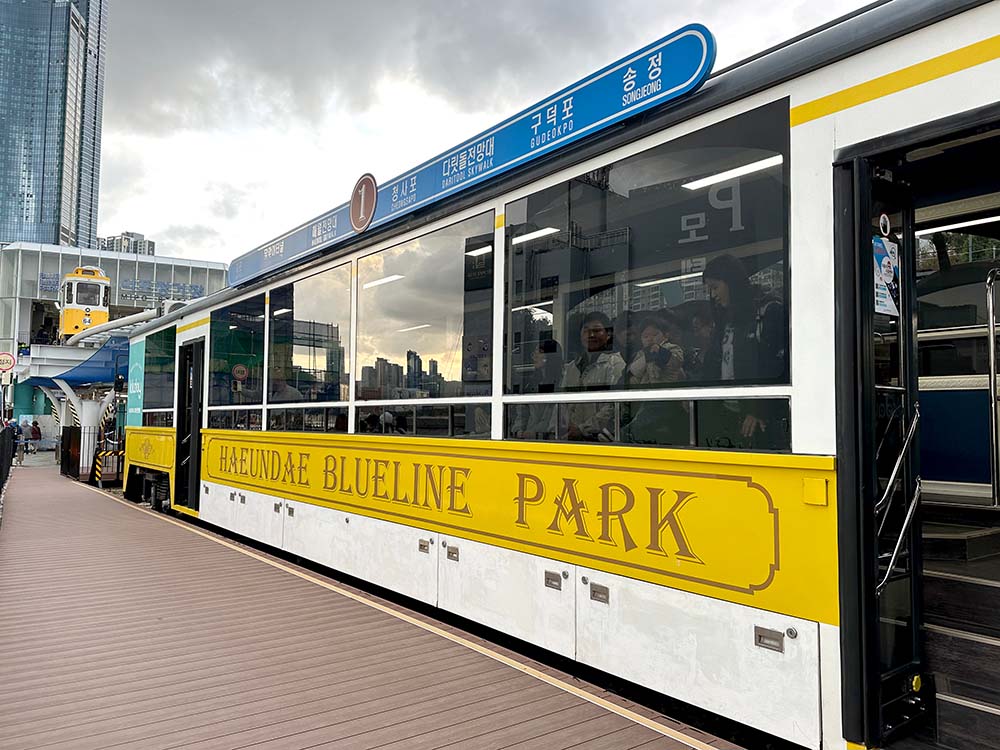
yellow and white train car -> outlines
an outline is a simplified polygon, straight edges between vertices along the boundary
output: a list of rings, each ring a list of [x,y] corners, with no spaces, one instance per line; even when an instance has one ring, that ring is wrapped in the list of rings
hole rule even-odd
[[[1000,36],[1000,2],[898,0],[876,5],[709,77],[700,88],[633,114],[632,105],[666,91],[668,44],[682,37],[709,47],[703,27],[687,27],[380,188],[366,175],[348,203],[234,261],[229,289],[145,325],[131,339],[127,452],[130,494],[143,476],[173,510],[377,584],[806,749],[901,746],[914,731],[947,747],[989,747],[999,732],[1000,640],[988,613],[999,584],[969,550],[993,540],[998,500],[991,290],[1000,232]],[[609,130],[588,122],[584,86],[612,77],[623,114]],[[525,152],[512,168],[505,133],[521,123]]]
[[[63,339],[95,326],[108,322],[110,303],[110,280],[98,266],[81,266],[64,275],[59,292],[59,337]]]

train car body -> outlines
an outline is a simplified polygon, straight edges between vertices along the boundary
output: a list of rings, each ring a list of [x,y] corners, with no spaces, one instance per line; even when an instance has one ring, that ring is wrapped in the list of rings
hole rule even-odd
[[[803,748],[891,747],[915,732],[935,732],[944,746],[961,746],[971,727],[996,725],[995,625],[941,603],[986,579],[933,563],[979,514],[962,550],[991,539],[997,511],[996,372],[986,302],[1000,236],[1000,179],[992,166],[1000,152],[1000,2],[913,2],[872,7],[697,83],[666,80],[667,44],[696,44],[709,68],[714,51],[702,27],[687,27],[379,188],[366,176],[348,203],[238,258],[230,268],[231,288],[147,324],[131,337],[127,450],[131,492],[143,477],[176,511],[440,608]],[[618,114],[589,123],[584,88],[610,79]],[[977,667],[967,683],[948,670],[949,658],[974,652]],[[672,88],[679,96],[639,112],[629,109]],[[513,156],[503,138],[520,126],[524,152]]]
[[[95,326],[108,322],[110,305],[110,280],[99,267],[91,266],[82,266],[65,275],[61,284],[59,294],[59,338],[64,339]]]

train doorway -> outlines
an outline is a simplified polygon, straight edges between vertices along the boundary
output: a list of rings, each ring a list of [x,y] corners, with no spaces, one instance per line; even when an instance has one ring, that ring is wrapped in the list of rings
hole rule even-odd
[[[844,616],[845,729],[871,746],[890,746],[916,731],[952,747],[967,727],[999,722],[1000,706],[983,697],[1000,678],[1000,666],[974,685],[966,684],[971,665],[999,664],[1000,644],[994,623],[977,615],[1000,582],[1000,521],[998,496],[994,282],[1000,279],[1000,175],[988,168],[1000,148],[1000,117],[980,114],[976,123],[935,123],[936,133],[903,133],[854,150],[855,155],[838,163],[835,170],[838,251],[838,285],[838,309],[853,295],[852,312],[839,322],[841,367],[838,406],[843,455],[854,465],[841,475],[847,479],[841,516],[845,558],[856,548],[858,558],[842,562],[842,581],[855,581],[858,588],[841,602]],[[956,663],[956,653],[970,658],[964,668]]]
[[[180,346],[178,362],[176,477],[174,504],[195,511],[199,510],[202,411],[204,387],[204,340],[200,339]]]

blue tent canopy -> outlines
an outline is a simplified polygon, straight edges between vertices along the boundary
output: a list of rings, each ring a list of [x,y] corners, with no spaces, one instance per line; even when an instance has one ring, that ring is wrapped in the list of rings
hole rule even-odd
[[[55,377],[64,381],[71,386],[80,386],[92,384],[113,384],[116,373],[127,377],[129,342],[125,336],[111,337],[86,360]],[[32,385],[55,387],[54,378],[34,377],[25,382]]]

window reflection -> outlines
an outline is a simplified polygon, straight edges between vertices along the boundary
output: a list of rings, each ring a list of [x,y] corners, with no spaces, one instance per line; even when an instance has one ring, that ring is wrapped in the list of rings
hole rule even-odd
[[[259,295],[214,311],[211,315],[211,329],[210,333],[211,351],[209,373],[210,380],[209,405],[262,404],[262,374],[264,339],[264,295]]]
[[[223,409],[208,411],[208,425],[210,429],[227,429],[257,431],[262,430],[261,414],[260,410],[252,409]]]
[[[698,447],[737,450],[791,451],[789,399],[737,399],[715,400],[706,399],[697,401],[601,401],[584,404],[565,402],[533,402],[507,405],[505,409],[505,437],[513,439],[543,441],[615,443],[667,447]],[[585,419],[600,420],[601,431],[578,429]],[[571,429],[576,419],[578,430]]]
[[[340,433],[346,433],[348,429],[348,407],[309,407],[302,409],[268,409],[268,429],[274,431],[294,431]]]
[[[142,416],[142,425],[149,427],[173,427],[173,414],[170,410],[163,412],[144,412]]]
[[[406,405],[386,407],[369,406],[357,408],[357,433],[405,435],[427,437],[451,437],[489,439],[491,432],[491,408],[489,404],[458,404],[454,405]]]
[[[357,397],[361,399],[442,398],[491,394],[492,367],[493,212],[486,213],[358,260],[359,284],[357,353],[358,361]]]
[[[508,270],[506,328],[507,342],[505,384],[508,393],[661,388],[679,384],[748,384],[788,382],[788,326],[785,294],[787,263],[786,223],[787,102],[767,106],[539,192],[506,206]],[[613,414],[593,405],[566,407],[569,439],[596,439],[613,433]]]
[[[176,356],[175,350],[176,328],[172,327],[147,336],[145,340],[143,406],[147,409],[169,408],[173,406],[174,394],[174,379]]]
[[[344,401],[348,399],[348,357],[350,336],[351,274],[350,265],[344,265],[270,291],[270,336],[268,382],[269,403]]]

